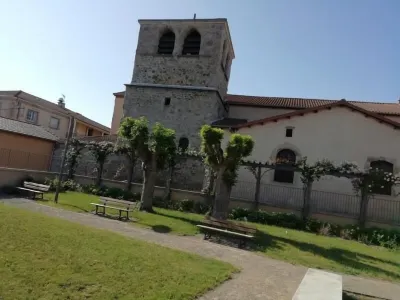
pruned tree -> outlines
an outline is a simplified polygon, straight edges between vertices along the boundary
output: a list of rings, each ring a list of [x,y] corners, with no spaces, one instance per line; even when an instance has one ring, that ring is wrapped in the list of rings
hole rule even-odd
[[[263,172],[262,169],[264,168],[263,164],[259,163],[257,165],[254,161],[253,164],[245,167],[253,174],[256,180],[255,194],[254,197],[255,202],[254,203],[254,209],[258,209],[259,207],[260,195],[261,181],[263,176],[268,172],[274,169],[270,168],[266,168]]]
[[[137,153],[137,143],[136,145],[137,140],[135,138],[132,134],[131,127],[132,129],[131,122],[131,118],[125,118],[121,123],[118,132],[120,138],[117,142],[115,148],[116,153],[121,154],[125,156],[128,163],[127,166],[127,179],[126,190],[130,191],[132,182],[134,167],[138,158]]]
[[[143,117],[136,119],[128,117],[122,121],[120,129],[120,135],[127,137],[131,142],[132,147],[135,149],[136,156],[142,161],[143,177],[143,185],[142,189],[140,210],[151,211],[153,210],[152,205],[154,190],[158,171],[164,168],[167,163],[176,155],[175,131],[174,130],[166,128],[159,123],[155,124],[150,133],[147,119]]]
[[[224,151],[221,144],[224,136],[224,131],[218,128],[214,128],[209,125],[205,125],[201,128],[200,135],[202,140],[201,145],[201,151],[205,157],[205,161],[213,170],[217,174],[215,183],[216,187],[212,213],[213,218],[226,219],[228,216],[229,200],[232,188],[236,182],[238,170],[242,159],[250,155],[254,146],[254,142],[251,136],[236,134],[232,134]]]
[[[67,178],[69,179],[73,179],[76,170],[77,164],[78,161],[81,155],[82,150],[87,146],[87,143],[83,141],[73,138],[70,141],[69,147],[66,156],[66,163],[68,170]]]
[[[95,142],[93,141],[89,143],[88,148],[89,150],[95,158],[97,165],[97,172],[96,185],[99,186],[101,185],[102,176],[104,165],[105,162],[108,156],[114,152],[114,145],[113,143],[104,141],[100,142]]]

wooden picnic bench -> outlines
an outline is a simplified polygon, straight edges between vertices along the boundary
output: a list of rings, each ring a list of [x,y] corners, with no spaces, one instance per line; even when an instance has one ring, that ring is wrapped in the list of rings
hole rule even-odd
[[[17,189],[26,193],[30,195],[32,195],[32,199],[34,200],[36,199],[36,195],[41,195],[41,198],[39,199],[43,199],[43,195],[44,193],[49,191],[50,187],[51,186],[36,183],[32,182],[28,182],[27,181],[23,182],[23,187],[17,187]]]
[[[136,206],[136,203],[128,201],[122,200],[106,197],[100,197],[99,203],[92,203],[90,204],[95,206],[95,214],[102,214],[104,217],[106,210],[106,208],[117,210],[119,211],[119,215],[118,219],[122,219],[122,213],[125,212],[126,214],[126,220],[129,220],[129,212],[132,212]],[[100,212],[99,208],[103,208]]]
[[[244,248],[248,240],[254,239],[257,229],[253,227],[239,223],[231,221],[223,220],[216,219],[211,217],[207,217],[206,219],[201,222],[202,223],[196,226],[200,228],[200,231],[204,233],[204,239],[206,240],[210,239],[214,235],[220,235],[230,237],[238,240],[238,244],[239,248]]]

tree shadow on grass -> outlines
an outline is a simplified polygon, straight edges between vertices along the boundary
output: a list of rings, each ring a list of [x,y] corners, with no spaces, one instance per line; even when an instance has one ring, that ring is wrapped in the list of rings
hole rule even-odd
[[[359,259],[366,259],[371,261],[371,263],[382,263],[396,265],[396,263],[367,255],[349,251],[347,250],[334,247],[330,248],[324,248],[311,243],[301,242],[282,237],[271,236],[268,240],[265,236],[258,239],[258,250],[264,252],[268,249],[273,249],[280,243],[284,243],[292,246],[302,251],[313,253],[313,254],[335,262],[345,267],[350,267],[356,270],[360,273],[367,271],[367,273],[374,274],[381,274],[394,279],[399,280],[400,278],[400,273],[397,273],[380,268],[361,261]]]
[[[169,218],[171,218],[179,220],[190,224],[194,226],[200,224],[200,221],[194,220],[187,218],[176,216],[170,215],[155,211],[154,214],[162,216]]]
[[[168,233],[172,230],[171,229],[169,226],[161,225],[154,225],[150,227],[152,228],[152,230],[158,233]]]

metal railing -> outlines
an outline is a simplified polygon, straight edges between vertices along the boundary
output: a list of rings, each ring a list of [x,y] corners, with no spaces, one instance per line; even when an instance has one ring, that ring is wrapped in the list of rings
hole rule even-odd
[[[396,199],[388,199],[382,198],[375,196],[370,199],[368,204],[367,219],[369,221],[381,222],[388,223],[400,224],[400,201]]]
[[[315,190],[311,192],[311,212],[353,218],[359,218],[361,199],[359,195],[354,195]],[[300,188],[269,184],[260,184],[260,190],[259,203],[265,205],[283,208],[290,208],[296,210],[301,210],[303,206],[303,190]],[[400,224],[400,200],[396,199],[389,199],[377,196],[373,196],[369,201],[367,217],[367,221],[374,222],[379,222],[391,224]],[[232,190],[231,198],[255,203],[256,185],[254,182],[248,182],[238,181]]]
[[[311,191],[311,211],[318,213],[335,214],[352,217],[356,217],[359,215],[360,207],[360,203],[361,199],[357,195],[353,195],[322,191]]]

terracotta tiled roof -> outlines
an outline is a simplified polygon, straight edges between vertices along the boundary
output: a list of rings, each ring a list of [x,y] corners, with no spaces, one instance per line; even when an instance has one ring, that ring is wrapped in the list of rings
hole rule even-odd
[[[271,107],[293,109],[302,109],[324,105],[332,103],[339,101],[337,100],[318,99],[304,98],[296,98],[274,97],[249,96],[243,95],[237,95],[227,94],[226,99],[227,103],[231,105],[257,106],[264,107]],[[400,115],[400,104],[396,102],[397,103],[383,103],[371,102],[351,101],[347,101],[352,104],[369,111],[381,114],[388,115]]]
[[[283,119],[289,119],[292,117],[304,116],[306,114],[315,113],[321,110],[330,109],[337,107],[345,107],[353,111],[356,111],[363,114],[367,117],[370,117],[376,120],[380,123],[384,123],[391,126],[396,129],[400,129],[400,123],[393,120],[387,118],[377,113],[372,112],[351,103],[345,100],[342,100],[334,102],[324,104],[317,107],[310,107],[303,109],[275,116],[252,121],[245,123],[236,125],[230,127],[233,129],[237,129],[245,127],[250,127],[256,125],[262,125],[265,123],[273,122],[277,122]]]

